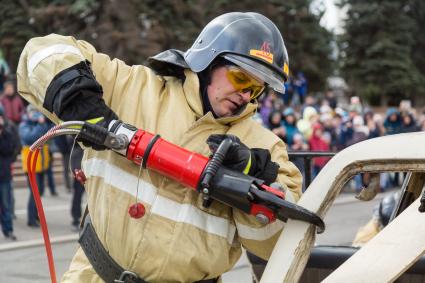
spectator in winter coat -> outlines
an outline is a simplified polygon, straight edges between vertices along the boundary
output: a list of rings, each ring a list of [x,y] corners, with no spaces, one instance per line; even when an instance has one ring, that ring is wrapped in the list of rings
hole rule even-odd
[[[269,118],[272,111],[273,113],[274,107],[274,102],[277,98],[278,99],[275,92],[272,91],[268,93],[270,94],[262,100],[262,106],[259,112],[262,118],[263,122],[263,123],[267,128],[269,125]]]
[[[25,112],[25,107],[23,102],[21,98],[16,92],[15,83],[10,80],[4,83],[4,88],[3,95],[0,100],[1,104],[3,105],[6,117],[12,122],[18,125],[21,121],[22,117]]]
[[[8,132],[12,133],[14,139],[13,140],[14,147],[13,150],[13,161],[16,161],[17,157],[19,154],[21,150],[21,146],[19,134],[17,125],[8,120],[5,114],[3,106],[0,103],[0,114],[4,119],[4,127]]]
[[[0,114],[4,119],[4,128],[7,132],[12,134],[13,138],[12,162],[16,161],[17,160],[17,156],[20,154],[22,146],[21,145],[18,129],[17,125],[16,125],[12,122],[8,120],[4,113],[4,109],[2,105],[0,103]],[[15,206],[14,208],[15,201],[13,187],[11,192],[12,196],[11,209],[13,217],[15,217]]]
[[[397,134],[401,132],[401,116],[399,112],[396,108],[389,108],[387,111],[386,118],[384,122],[384,125],[386,132],[387,135]]]
[[[6,238],[12,240],[16,240],[16,237],[13,233],[13,224],[12,220],[13,210],[12,179],[11,166],[13,162],[13,157],[15,145],[15,138],[13,133],[9,129],[5,127],[5,123],[6,119],[2,113],[0,116],[0,221],[3,233]]]
[[[284,119],[283,124],[285,128],[286,132],[286,142],[289,147],[291,147],[293,143],[293,139],[295,134],[300,133],[297,127],[296,128],[297,119],[295,113],[293,109],[289,107],[283,112]]]
[[[403,113],[401,119],[402,123],[401,124],[401,131],[399,132],[403,133],[414,132],[419,131],[419,128],[416,122],[416,121],[411,113]]]
[[[330,150],[330,146],[328,142],[324,136],[323,135],[323,128],[321,124],[317,123],[313,125],[313,133],[309,141],[310,150],[313,151],[328,151]],[[325,165],[328,162],[329,158],[327,157],[318,157],[313,159],[313,177],[315,177]]]
[[[345,123],[344,123],[341,115],[339,114],[335,114],[335,115],[332,119],[332,123],[334,131],[333,132],[332,140],[331,145],[331,149],[334,151],[339,151],[345,148],[346,142],[349,137],[351,134],[351,128],[347,128]]]
[[[374,118],[375,114],[370,110],[369,110],[365,112],[364,117],[364,122],[366,127],[367,125],[369,132],[367,139],[375,138],[383,135],[384,134],[384,130],[381,129],[378,124],[375,120]]]
[[[320,114],[320,121],[323,127],[323,129],[324,133],[330,137],[330,141],[331,147],[331,149],[336,136],[335,129],[333,126],[333,116],[331,113],[327,112]]]
[[[306,77],[305,77],[303,72],[298,72],[296,78],[294,82],[295,89],[297,94],[299,98],[300,104],[303,104],[306,96],[307,94],[308,85]]]
[[[346,146],[350,146],[356,143],[363,141],[367,139],[369,135],[369,131],[368,127],[364,125],[364,121],[362,117],[360,116],[355,116],[353,119],[353,133],[351,137],[347,142]]]
[[[29,147],[48,131],[49,127],[46,123],[45,117],[30,104],[27,108],[27,115],[24,116],[23,120],[19,126],[19,132],[23,146],[21,156],[22,154],[22,163],[24,171],[27,172],[26,162],[29,152]],[[44,191],[44,171],[48,168],[49,160],[48,146],[44,145],[38,157],[36,167],[36,179],[40,195],[43,195]],[[31,227],[39,227],[37,212],[33,196],[30,193],[29,197],[27,210],[28,214],[27,225]]]
[[[296,106],[296,101],[293,100],[294,94],[294,88],[291,77],[289,77],[287,81],[285,83],[285,92],[283,98],[285,105],[294,105],[293,103],[294,101]]]
[[[270,113],[268,121],[269,127],[270,130],[285,142],[287,142],[287,137],[285,127],[283,126],[282,119],[283,117],[281,112],[279,111],[274,111]]]

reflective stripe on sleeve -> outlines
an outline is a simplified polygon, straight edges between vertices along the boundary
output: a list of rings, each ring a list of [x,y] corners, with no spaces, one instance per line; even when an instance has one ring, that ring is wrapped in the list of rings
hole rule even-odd
[[[84,57],[82,54],[79,49],[74,46],[65,44],[56,44],[45,48],[38,51],[29,58],[27,65],[27,69],[29,74],[31,75],[33,71],[40,62],[45,59],[52,55],[56,54],[60,54],[69,53],[77,55],[82,58],[80,59],[84,61]]]
[[[209,214],[190,204],[179,203],[164,197],[157,194],[157,188],[140,178],[139,185],[138,199],[145,203],[151,205],[151,213],[155,214],[176,222],[180,222],[192,225],[208,233],[216,235],[227,239],[229,244],[233,243],[236,228],[229,220]],[[93,158],[82,162],[84,172],[87,177],[92,176],[103,178],[104,183],[108,184],[124,192],[126,192],[134,196],[136,193],[138,178],[103,159]]]

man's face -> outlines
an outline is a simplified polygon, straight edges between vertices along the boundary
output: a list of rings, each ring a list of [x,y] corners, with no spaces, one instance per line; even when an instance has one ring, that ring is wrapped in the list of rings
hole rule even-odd
[[[207,89],[209,101],[215,114],[219,117],[228,117],[237,114],[240,109],[251,101],[251,91],[244,90],[240,90],[235,87],[229,79],[227,66],[221,66],[213,69],[211,76],[211,82]]]
[[[395,114],[391,114],[390,119],[390,121],[394,122],[397,121],[397,117],[398,119],[397,114],[393,113]]]
[[[16,93],[15,92],[14,85],[10,83],[8,83],[4,85],[4,89],[3,93],[6,95],[11,96]]]
[[[289,116],[285,116],[287,117],[285,118],[287,122],[288,123],[292,125],[295,121],[295,117],[292,115],[287,115]]]

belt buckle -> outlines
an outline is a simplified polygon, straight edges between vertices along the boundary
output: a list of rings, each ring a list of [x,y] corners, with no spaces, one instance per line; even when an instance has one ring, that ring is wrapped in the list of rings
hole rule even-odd
[[[138,279],[138,275],[133,272],[126,270],[122,272],[119,278],[114,280],[114,283],[125,283],[126,278]]]

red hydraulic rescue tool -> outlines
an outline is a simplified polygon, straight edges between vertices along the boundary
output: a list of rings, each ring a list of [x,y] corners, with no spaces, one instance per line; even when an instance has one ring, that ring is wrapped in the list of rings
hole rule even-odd
[[[128,159],[141,166],[155,171],[203,194],[203,206],[209,206],[212,200],[216,200],[255,216],[259,221],[265,224],[279,219],[286,222],[287,218],[304,221],[316,225],[320,234],[325,228],[323,220],[316,214],[300,206],[285,200],[284,192],[266,185],[264,181],[226,168],[222,162],[228,150],[232,143],[231,139],[224,139],[211,158],[192,152],[169,142],[156,135],[117,120],[110,123],[109,130],[91,124],[85,123],[80,132],[81,137],[97,144],[102,144],[124,156]]]

